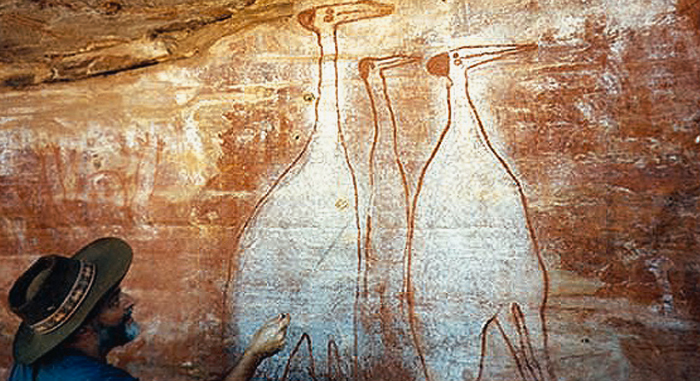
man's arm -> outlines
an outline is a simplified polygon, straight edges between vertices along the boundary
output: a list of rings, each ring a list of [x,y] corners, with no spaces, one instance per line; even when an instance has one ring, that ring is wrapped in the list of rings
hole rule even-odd
[[[285,343],[286,333],[290,320],[290,315],[284,313],[266,322],[254,335],[248,347],[241,358],[233,369],[223,381],[247,381],[252,378],[259,364],[265,359],[273,355],[283,348]]]
[[[228,375],[225,379],[225,381],[246,381],[251,379],[255,372],[262,359],[250,354],[247,350],[234,368]]]

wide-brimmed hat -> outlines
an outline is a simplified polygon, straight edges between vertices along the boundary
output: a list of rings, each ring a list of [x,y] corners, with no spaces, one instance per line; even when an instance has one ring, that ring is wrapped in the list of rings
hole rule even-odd
[[[26,364],[32,363],[58,345],[79,327],[96,304],[110,289],[119,284],[129,269],[132,257],[132,251],[129,245],[121,239],[109,237],[96,240],[83,248],[71,257],[49,255],[39,258],[15,283],[9,293],[9,302],[11,310],[23,320],[15,336],[13,350],[15,361]]]

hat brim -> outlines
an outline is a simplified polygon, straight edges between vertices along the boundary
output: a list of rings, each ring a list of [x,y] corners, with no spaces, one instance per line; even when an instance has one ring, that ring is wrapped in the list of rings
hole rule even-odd
[[[96,304],[111,288],[120,283],[130,267],[132,256],[132,250],[126,242],[117,238],[108,237],[99,239],[89,244],[73,255],[73,258],[92,263],[96,266],[96,276],[93,284],[83,302],[76,310],[68,321],[52,332],[45,334],[37,334],[25,323],[21,324],[15,336],[13,347],[13,353],[15,361],[25,364],[31,364],[59,344],[79,327]]]

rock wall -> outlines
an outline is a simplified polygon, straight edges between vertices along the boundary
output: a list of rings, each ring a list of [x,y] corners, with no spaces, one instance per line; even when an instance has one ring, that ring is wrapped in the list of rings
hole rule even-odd
[[[700,371],[699,214],[700,76],[700,5],[690,0],[577,1],[513,0],[339,2],[87,1],[11,1],[0,7],[0,248],[0,290],[8,291],[14,279],[38,256],[51,253],[69,255],[99,236],[119,236],[133,245],[136,260],[122,286],[139,300],[135,314],[144,331],[135,342],[113,354],[110,360],[144,380],[215,380],[240,354],[257,322],[283,311],[293,315],[286,349],[261,367],[259,378],[288,379],[458,380],[692,380]],[[0,306],[0,375],[10,371],[12,338],[18,322],[4,301]]]

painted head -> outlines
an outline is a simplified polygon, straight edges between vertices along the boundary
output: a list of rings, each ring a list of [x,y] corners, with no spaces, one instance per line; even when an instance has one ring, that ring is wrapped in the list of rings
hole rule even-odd
[[[316,7],[301,12],[298,16],[299,23],[305,28],[318,34],[331,32],[341,25],[361,20],[386,16],[392,14],[395,6],[368,0],[354,2],[342,3]]]
[[[500,44],[496,45],[477,45],[465,46],[447,51],[436,55],[429,59],[426,66],[428,71],[434,75],[446,77],[451,77],[456,75],[465,74],[467,70],[486,63],[497,60],[522,52],[536,49],[538,45],[532,44]]]

